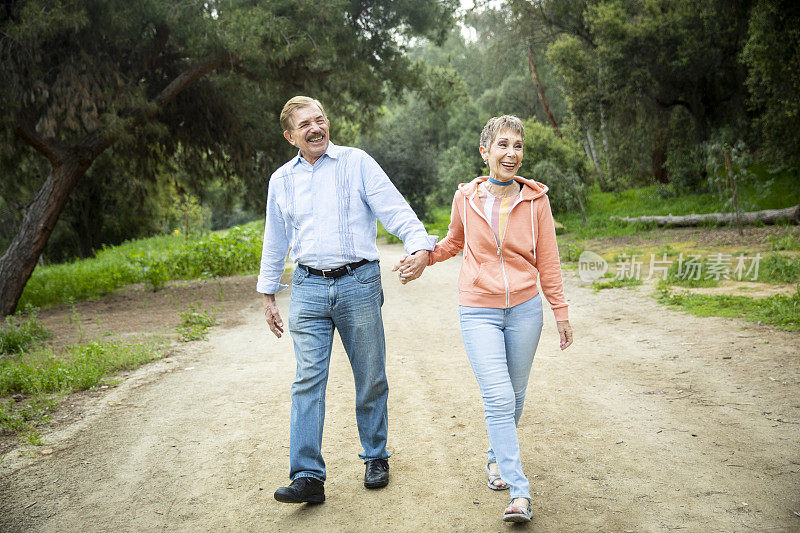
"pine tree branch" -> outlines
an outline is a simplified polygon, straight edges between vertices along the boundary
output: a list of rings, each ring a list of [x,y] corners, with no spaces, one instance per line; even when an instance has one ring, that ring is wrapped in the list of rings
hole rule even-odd
[[[16,134],[23,140],[50,161],[53,167],[61,163],[65,154],[63,148],[54,143],[50,143],[46,141],[25,125],[18,123],[15,129]]]
[[[126,127],[126,131],[132,131],[144,122],[158,113],[182,91],[195,83],[209,73],[216,69],[229,63],[233,57],[231,53],[226,53],[210,57],[196,64],[180,74],[171,82],[151,101],[149,106],[136,112]],[[107,136],[94,148],[101,152],[118,140],[114,136]]]

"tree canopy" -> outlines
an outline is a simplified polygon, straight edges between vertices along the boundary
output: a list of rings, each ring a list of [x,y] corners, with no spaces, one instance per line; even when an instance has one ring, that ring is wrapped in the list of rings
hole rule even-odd
[[[0,261],[2,312],[11,311],[71,194],[86,174],[102,188],[113,183],[108,173],[151,185],[164,175],[164,165],[176,165],[184,170],[179,186],[200,191],[211,178],[242,181],[248,202],[263,203],[268,172],[289,152],[277,124],[276,115],[286,98],[304,92],[321,99],[336,116],[356,122],[367,120],[390,93],[423,86],[427,72],[404,53],[405,43],[416,37],[440,41],[451,24],[452,1],[383,0],[315,2],[310,0],[169,2],[154,0],[46,0],[11,0],[0,7],[0,55],[5,73],[0,84],[0,119],[3,213],[19,227]],[[147,196],[154,190],[145,185],[115,192]],[[93,166],[100,156],[112,158],[113,164]]]

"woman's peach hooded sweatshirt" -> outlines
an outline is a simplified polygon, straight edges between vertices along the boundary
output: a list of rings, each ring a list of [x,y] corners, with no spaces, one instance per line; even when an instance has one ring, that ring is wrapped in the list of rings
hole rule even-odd
[[[521,200],[515,204],[509,213],[505,231],[499,247],[489,222],[485,216],[481,197],[486,194],[478,185],[489,178],[484,176],[459,186],[454,196],[450,223],[447,236],[439,242],[429,256],[429,265],[448,259],[464,248],[464,258],[458,281],[459,303],[464,306],[498,308],[512,307],[533,298],[539,291],[539,284],[553,311],[557,320],[568,320],[568,306],[564,296],[561,269],[551,208],[546,194],[548,186],[516,175],[513,179],[521,184]]]

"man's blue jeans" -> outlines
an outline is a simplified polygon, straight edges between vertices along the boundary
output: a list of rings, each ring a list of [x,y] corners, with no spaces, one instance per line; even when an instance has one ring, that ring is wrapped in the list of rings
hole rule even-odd
[[[488,462],[496,462],[502,479],[510,485],[511,498],[524,497],[530,499],[529,483],[523,472],[516,428],[522,413],[530,371],[541,333],[543,322],[541,296],[537,296],[532,299],[513,307],[504,309],[460,306],[459,311],[462,337],[467,355],[476,377],[483,398],[485,419],[491,447],[488,451]]]
[[[363,451],[359,456],[363,460],[389,457],[386,447],[388,432],[387,402],[388,386],[385,371],[385,341],[381,310],[383,299],[379,263],[375,261],[354,269],[350,274],[333,279],[327,279],[311,274],[299,267],[294,271],[289,317],[289,330],[293,339],[297,365],[296,376],[291,388],[292,403],[290,425],[290,479],[308,475],[324,481],[327,476],[321,451],[325,410],[325,396],[334,331],[338,331],[353,370],[356,392],[356,418]]]

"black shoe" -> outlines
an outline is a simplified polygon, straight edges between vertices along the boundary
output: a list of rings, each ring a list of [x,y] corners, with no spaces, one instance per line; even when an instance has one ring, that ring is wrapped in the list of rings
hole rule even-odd
[[[389,465],[387,459],[371,459],[366,462],[365,476],[364,481],[364,486],[371,489],[385,487],[389,481]]]
[[[298,477],[287,487],[281,487],[275,491],[274,497],[277,501],[285,503],[321,503],[325,501],[324,488],[324,483],[316,478],[308,477]]]

